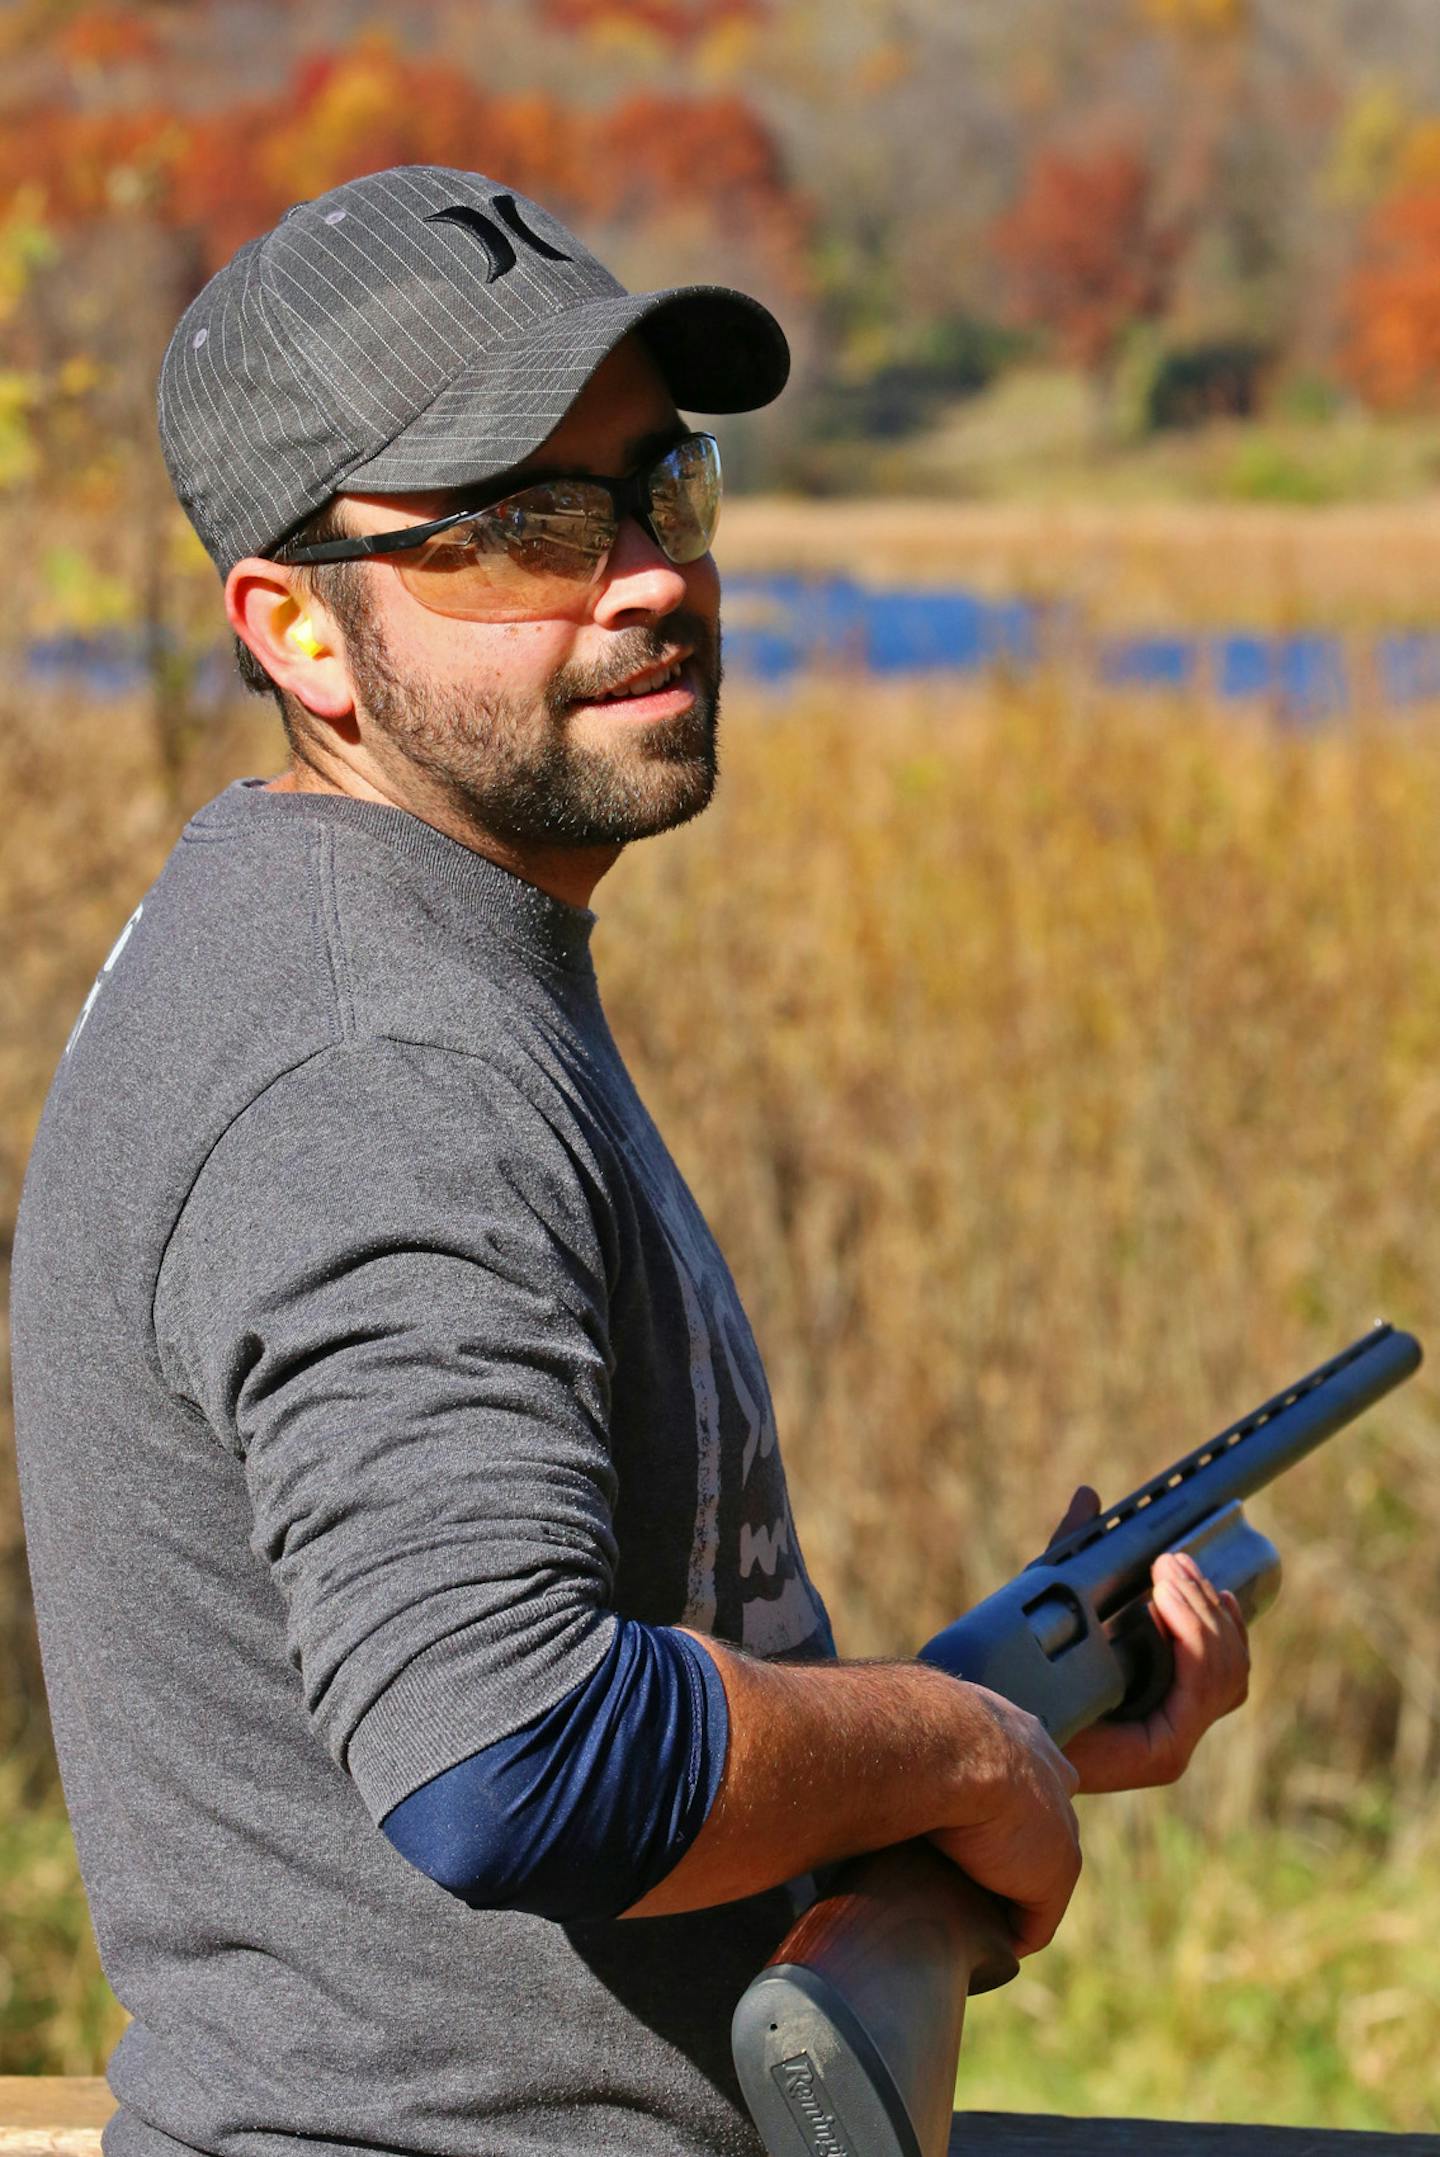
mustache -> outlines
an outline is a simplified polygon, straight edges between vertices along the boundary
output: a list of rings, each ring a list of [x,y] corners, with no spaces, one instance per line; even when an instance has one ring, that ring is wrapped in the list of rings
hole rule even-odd
[[[719,652],[718,630],[707,618],[679,609],[655,625],[615,632],[608,641],[603,663],[569,664],[556,671],[546,696],[551,715],[559,717],[570,705],[605,697],[630,676],[665,662],[677,647],[689,647],[700,675],[711,683],[718,678]]]

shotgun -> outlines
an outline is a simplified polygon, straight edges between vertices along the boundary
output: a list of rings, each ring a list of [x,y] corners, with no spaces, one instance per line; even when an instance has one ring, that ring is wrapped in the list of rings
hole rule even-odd
[[[947,2150],[966,1998],[1006,1982],[1017,1972],[1004,1908],[925,1841],[854,1859],[839,1869],[738,2003],[731,2041],[742,2090],[770,2157],[943,2157]],[[1278,1592],[1282,1567],[1275,1546],[1246,1522],[1241,1504],[1416,1371],[1422,1352],[1414,1337],[1382,1322],[1341,1353],[1045,1550],[1015,1578],[928,1642],[919,1658],[997,1692],[1036,1715],[1059,1746],[1102,1717],[1143,1718],[1165,1697],[1174,1676],[1170,1641],[1149,1603],[1151,1566],[1163,1551],[1188,1551],[1217,1588],[1233,1591],[1248,1621],[1262,1614]]]

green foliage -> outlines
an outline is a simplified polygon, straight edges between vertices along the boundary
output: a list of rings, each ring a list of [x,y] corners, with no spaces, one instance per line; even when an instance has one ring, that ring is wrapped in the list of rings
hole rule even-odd
[[[1278,387],[1270,401],[1270,407],[1278,417],[1298,426],[1319,427],[1335,420],[1341,414],[1344,400],[1336,385],[1326,377],[1313,371],[1301,371],[1286,378]]]
[[[1380,200],[1394,185],[1414,115],[1408,99],[1394,81],[1382,78],[1369,80],[1356,91],[1343,114],[1335,134],[1324,188],[1337,203],[1368,205]]]
[[[42,597],[30,619],[32,628],[39,633],[70,632],[88,635],[133,623],[135,616],[135,594],[128,579],[99,565],[92,550],[71,543],[44,548],[39,563]]]
[[[1272,437],[1260,436],[1240,443],[1225,469],[1222,491],[1235,500],[1311,506],[1339,500],[1344,490],[1323,468]]]
[[[832,476],[827,492],[947,495],[962,500],[1066,503],[1080,510],[1203,502],[1298,506],[1426,501],[1440,479],[1440,414],[1379,417],[1344,399],[1319,377],[1302,377],[1251,420],[1214,417],[1184,426],[1153,427],[1150,408],[1165,361],[1164,342],[1142,327],[1130,333],[1103,405],[1081,373],[1026,364],[1010,366],[972,397],[943,402],[915,432],[867,442],[859,435],[792,446],[786,475],[802,486],[817,468]],[[1433,587],[1419,619],[1434,620]]]
[[[44,217],[43,192],[32,185],[18,188],[0,213],[0,331],[4,330],[23,308],[36,274],[55,260],[58,250]],[[0,367],[0,492],[31,478],[38,467],[33,421],[45,391],[44,377],[31,367]]]
[[[34,418],[43,397],[43,383],[35,373],[14,369],[0,370],[0,492],[12,489],[35,477],[38,470],[38,456],[34,433]]]
[[[56,1795],[37,1803],[12,1761],[0,1768],[0,2073],[95,2074],[123,2026],[123,2018],[100,1972],[68,1826]]]
[[[0,219],[0,326],[14,316],[24,300],[34,273],[56,260],[58,246],[45,220],[43,190],[33,186],[22,186],[13,193]]]
[[[892,356],[861,365],[821,387],[809,400],[803,436],[808,440],[888,442],[906,437],[933,423],[945,408],[982,392],[1026,350],[1031,341],[1026,334],[989,321],[963,316],[910,325],[907,334],[893,328],[888,339]]]
[[[1247,341],[1225,339],[1167,350],[1154,372],[1148,391],[1146,416],[1149,429],[1196,427],[1214,419],[1250,418],[1257,406],[1260,379],[1269,357],[1264,349]]]
[[[1012,1990],[975,2003],[969,2015],[957,2089],[959,2107],[1418,2132],[1440,2128],[1432,2070],[1433,2001],[1440,1990],[1440,1846],[1434,1839],[1381,1862],[1357,1821],[1328,1832],[1255,1828],[1227,1836],[1187,1823],[1164,1793],[1083,1807],[1087,1866],[1074,1906],[1054,1946],[1025,1968]]]

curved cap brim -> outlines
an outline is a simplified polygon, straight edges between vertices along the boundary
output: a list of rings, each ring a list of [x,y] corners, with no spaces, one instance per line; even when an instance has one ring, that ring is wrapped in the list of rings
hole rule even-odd
[[[602,362],[634,330],[648,343],[678,408],[705,413],[729,413],[759,408],[778,396],[789,374],[790,349],[778,321],[761,303],[730,287],[692,286],[645,294],[622,294],[585,300],[523,333],[460,375],[386,446],[334,478],[335,492],[406,493],[474,484],[499,476],[536,450],[552,433]]]

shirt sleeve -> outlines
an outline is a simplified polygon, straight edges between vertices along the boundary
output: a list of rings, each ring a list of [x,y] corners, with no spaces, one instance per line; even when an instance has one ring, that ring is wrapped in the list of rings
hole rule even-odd
[[[194,1185],[168,1244],[154,1297],[157,1348],[168,1376],[242,1462],[253,1508],[253,1543],[285,1601],[288,1649],[317,1731],[379,1824],[435,1779],[528,1731],[563,1741],[566,1704],[598,1707],[617,1662],[608,1307],[615,1264],[597,1166],[490,1063],[431,1046],[372,1040],[331,1047],[276,1081],[226,1130]],[[587,1809],[606,1853],[603,1899],[619,1908],[635,1898],[615,1863],[624,1778],[594,1776],[626,1724],[622,1683],[609,1714],[574,1724],[570,1763],[537,1773],[534,1745],[490,1755],[501,1775],[489,1816],[515,1830],[487,1860],[494,1892],[523,1908],[524,1824],[549,1805],[562,1831],[540,1836],[547,1914],[571,1914],[564,1880],[584,1873]],[[638,1834],[634,1880],[660,1878],[698,1828],[724,1756],[723,1692],[684,1676],[689,1711],[648,1716],[651,1743],[635,1748],[636,1777],[669,1777],[661,1827]]]
[[[387,1837],[417,1868],[472,1907],[519,1909],[570,1921],[618,1916],[670,1872],[692,1843],[714,1802],[724,1767],[729,1718],[723,1685],[713,1660],[683,1633],[627,1620],[618,1625],[604,1660],[575,1693],[513,1735],[495,1742],[427,1783],[394,1809],[381,1824]]]

